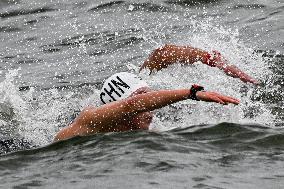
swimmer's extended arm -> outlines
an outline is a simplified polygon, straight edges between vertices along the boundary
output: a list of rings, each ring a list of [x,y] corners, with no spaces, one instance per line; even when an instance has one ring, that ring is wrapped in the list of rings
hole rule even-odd
[[[254,84],[258,84],[259,82],[248,75],[235,66],[228,64],[227,60],[222,57],[216,50],[211,54],[205,51],[200,49],[187,46],[166,45],[153,51],[150,56],[149,56],[141,67],[140,71],[145,68],[149,68],[151,72],[156,69],[158,71],[169,66],[170,65],[175,63],[192,64],[195,62],[200,61],[203,63],[212,67],[217,67],[222,70],[228,75],[232,77],[239,78],[244,82],[249,82]]]
[[[54,141],[57,141],[67,139],[76,136],[93,134],[101,132],[110,132],[117,131],[112,127],[119,123],[132,117],[139,113],[151,111],[168,105],[179,101],[186,100],[190,94],[190,89],[180,89],[178,90],[166,90],[154,91],[146,93],[133,96],[123,100],[110,103],[99,107],[95,107],[91,106],[84,109],[74,121],[71,125],[61,130],[55,137]],[[210,102],[214,102],[222,104],[227,104],[229,103],[238,104],[239,100],[213,92],[203,91],[198,91],[195,96],[200,100]]]

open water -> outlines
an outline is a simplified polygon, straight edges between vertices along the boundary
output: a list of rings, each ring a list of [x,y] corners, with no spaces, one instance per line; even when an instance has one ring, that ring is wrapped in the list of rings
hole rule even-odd
[[[7,188],[185,188],[284,188],[284,113],[283,109],[284,61],[284,0],[148,0],[103,1],[79,0],[0,0],[0,161],[0,188]],[[168,43],[183,45],[189,45],[210,51],[218,50],[232,63],[261,81],[261,85],[256,87],[227,76],[221,71],[198,63],[190,66],[183,66],[176,65],[150,76],[146,71],[138,74],[155,89],[189,88],[193,82],[202,85],[208,90],[213,90],[239,98],[241,102],[240,106],[224,105],[192,101],[184,101],[155,111],[156,115],[149,131],[100,134],[88,137],[78,137],[52,145],[53,137],[58,130],[66,125],[88,104],[98,105],[98,93],[104,79],[117,72],[122,71],[136,72],[152,50]]]

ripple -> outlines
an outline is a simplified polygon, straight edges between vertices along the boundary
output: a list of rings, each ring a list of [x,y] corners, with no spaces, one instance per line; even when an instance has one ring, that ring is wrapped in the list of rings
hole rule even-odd
[[[21,29],[17,27],[7,26],[1,26],[0,28],[0,32],[17,32],[21,31]]]
[[[93,56],[98,56],[104,54],[109,54],[119,49],[136,44],[138,44],[146,40],[142,37],[136,34],[141,31],[133,28],[131,28],[126,30],[122,30],[115,32],[106,31],[94,33],[76,35],[71,37],[65,38],[52,44],[40,46],[43,52],[48,53],[54,53],[60,51],[64,48],[75,47],[79,47],[82,45],[88,45],[88,55]],[[89,48],[93,46],[96,48]]]
[[[48,7],[43,7],[39,8],[29,9],[11,10],[3,12],[0,12],[0,16],[1,18],[5,18],[17,16],[23,15],[34,14],[47,12],[56,11],[56,9]]]
[[[262,148],[270,147],[274,147],[283,149],[284,147],[284,134],[280,133],[282,134],[275,134],[263,137],[264,138],[257,139],[254,141],[249,144],[252,144]]]
[[[208,4],[213,4],[218,2],[219,1],[221,0],[188,0],[190,1],[186,0],[167,0],[169,1],[165,1],[165,3],[170,4],[176,5],[187,6],[196,6]]]
[[[46,53],[53,53],[61,51],[61,50],[62,49],[51,46],[45,45],[47,46],[43,46],[41,47],[43,52]]]
[[[12,0],[14,1],[8,0],[1,0],[0,3],[0,8],[5,7],[3,6],[7,6],[13,4],[19,3],[20,0]]]
[[[160,162],[159,162],[149,168],[149,171],[159,171],[157,172],[164,171],[170,171],[172,169],[179,168],[179,166],[178,166],[173,163],[162,161]]]
[[[203,148],[203,150],[198,149],[199,142],[201,142],[212,145],[221,149],[230,149],[233,145],[236,150],[255,150],[260,147],[271,148],[284,148],[284,134],[276,132],[268,128],[255,125],[247,126],[249,125],[241,125],[229,123],[221,123],[223,124],[212,125],[196,126],[180,129],[175,129],[169,132],[163,134],[163,133],[158,134],[145,132],[132,132],[108,134],[103,134],[96,136],[73,138],[69,144],[75,143],[79,144],[94,140],[96,146],[99,139],[101,145],[104,146],[104,141],[112,141],[121,140],[123,146],[125,141],[126,143],[136,149],[147,149],[151,151],[156,151],[165,152],[170,151],[178,153],[188,153],[192,152],[201,153],[209,153],[208,148]],[[69,146],[68,141],[57,144],[53,144],[47,149],[53,149],[66,144]],[[189,141],[197,143],[190,146],[185,145]],[[21,148],[26,147],[27,143],[22,142]],[[131,142],[132,137],[137,138]],[[41,149],[36,150],[41,152]],[[13,143],[12,146],[16,146]],[[22,141],[22,139],[18,140]],[[8,140],[8,144],[10,144]]]
[[[261,9],[266,8],[266,6],[262,4],[240,4],[236,5],[230,8],[235,10],[238,9]]]
[[[42,60],[34,58],[23,58],[25,59],[21,59],[16,62],[18,64],[31,64],[41,62]]]
[[[115,8],[120,8],[120,7],[129,12],[141,11],[146,12],[170,12],[171,10],[170,8],[165,6],[147,2],[148,3],[127,3],[124,1],[114,1],[108,3],[102,4],[90,9],[89,12],[92,11],[101,11],[107,13],[107,9],[108,10]]]
[[[126,3],[124,2],[126,1],[113,1],[111,2],[99,5],[90,9],[89,11],[93,11],[105,9],[116,6],[122,4]]]
[[[44,185],[42,184],[43,182],[39,180],[30,180],[32,181],[25,182],[25,183],[13,186],[14,189],[19,189],[33,187],[39,187]]]
[[[131,3],[133,4],[129,4],[129,6],[128,11],[132,12],[137,11],[154,12],[171,12],[171,9],[165,6],[153,4],[154,3]]]

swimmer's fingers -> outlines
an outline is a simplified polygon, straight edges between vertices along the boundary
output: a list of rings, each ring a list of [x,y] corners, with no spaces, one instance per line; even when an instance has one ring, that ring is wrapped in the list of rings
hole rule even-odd
[[[239,104],[239,100],[235,98],[219,94],[219,93],[203,91],[198,91],[196,94],[198,99],[203,101],[210,102],[214,102],[219,103],[225,105],[230,104],[228,103],[237,104],[235,105]]]
[[[230,103],[237,105],[241,102],[237,99],[233,97],[223,95],[216,93],[215,94],[217,97],[218,95],[218,99],[219,98],[227,104]]]
[[[261,84],[260,83],[260,82],[248,75],[244,73],[240,76],[240,78],[243,82],[247,82],[257,85]]]
[[[244,72],[240,70],[240,69],[233,65],[229,65],[226,63],[221,63],[223,62],[219,63],[220,64],[216,66],[220,68],[221,69],[223,69],[226,74],[233,77],[240,78],[240,80],[246,83],[251,83],[255,85],[259,85],[261,83],[255,79]]]
[[[225,102],[223,101],[214,94],[210,92],[204,91],[198,91],[196,94],[197,98],[202,101],[210,102],[214,102],[222,104],[225,104]]]

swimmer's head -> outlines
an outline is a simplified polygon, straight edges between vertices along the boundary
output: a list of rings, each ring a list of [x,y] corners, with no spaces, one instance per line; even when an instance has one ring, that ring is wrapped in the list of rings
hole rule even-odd
[[[141,89],[145,88],[149,88],[148,84],[139,77],[136,75],[129,73],[125,72],[121,72],[116,74],[115,74],[110,77],[105,81],[100,93],[100,104],[106,104],[110,102],[121,100],[126,98],[130,96],[134,93],[135,93]]]

